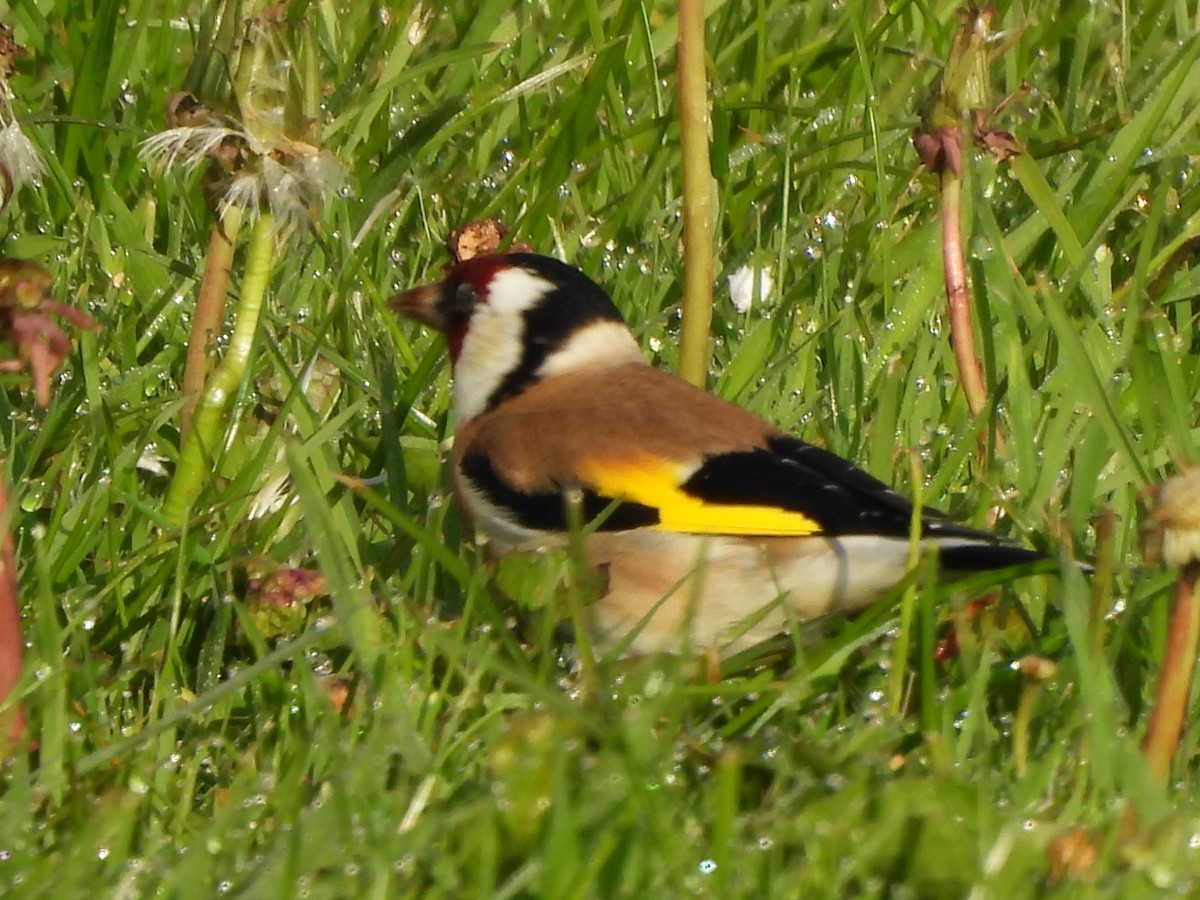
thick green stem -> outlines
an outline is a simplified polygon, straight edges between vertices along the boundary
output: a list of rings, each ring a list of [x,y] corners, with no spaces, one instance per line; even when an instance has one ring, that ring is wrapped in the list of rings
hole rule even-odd
[[[704,7],[702,0],[680,0],[678,44],[678,70],[683,188],[683,229],[684,263],[683,306],[679,373],[682,378],[698,386],[705,386],[710,357],[709,340],[712,312],[713,248],[713,181],[709,157],[709,113],[705,68]]]
[[[1181,567],[1176,584],[1175,597],[1168,628],[1167,641],[1155,700],[1143,746],[1143,751],[1152,776],[1162,785],[1167,783],[1187,708],[1200,634],[1200,595],[1196,594],[1200,578],[1200,562],[1192,561]]]
[[[229,347],[205,388],[193,416],[191,429],[183,444],[178,465],[166,498],[163,514],[173,524],[181,524],[209,476],[224,434],[222,419],[232,396],[244,376],[250,357],[261,311],[275,256],[274,221],[271,213],[261,212],[250,234],[241,294]]]
[[[183,383],[183,391],[186,401],[181,413],[181,437],[185,443],[190,431],[191,420],[207,379],[209,355],[220,329],[225,297],[228,293],[229,275],[234,249],[242,218],[242,209],[237,206],[229,206],[222,217],[214,220],[207,251],[205,267],[198,293],[187,351]]]

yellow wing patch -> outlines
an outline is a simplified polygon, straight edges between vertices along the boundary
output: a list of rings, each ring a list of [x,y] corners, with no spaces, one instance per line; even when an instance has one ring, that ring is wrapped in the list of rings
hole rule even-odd
[[[696,467],[646,455],[618,460],[598,458],[585,460],[579,473],[591,488],[604,496],[631,501],[657,509],[660,519],[658,530],[705,534],[776,536],[804,536],[818,533],[822,530],[816,521],[800,513],[772,506],[709,503],[683,492],[682,486],[695,471]]]

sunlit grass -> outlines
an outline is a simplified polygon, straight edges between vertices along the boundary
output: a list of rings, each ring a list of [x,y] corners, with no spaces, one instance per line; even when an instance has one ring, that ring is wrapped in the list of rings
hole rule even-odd
[[[0,253],[37,260],[55,275],[55,295],[88,308],[105,330],[82,337],[45,413],[6,375],[2,455],[11,488],[29,656],[22,691],[36,745],[4,768],[0,884],[13,896],[681,896],[1043,896],[1049,889],[1057,835],[1088,827],[1092,888],[1064,875],[1063,895],[1193,891],[1200,801],[1191,779],[1200,730],[1187,723],[1170,791],[1157,787],[1138,754],[1165,634],[1172,573],[1140,563],[1138,491],[1197,455],[1199,190],[1194,175],[1200,70],[1193,9],[1161,1],[1131,7],[1017,5],[997,17],[1014,41],[992,70],[998,95],[1033,88],[999,123],[1034,151],[1009,168],[981,161],[962,210],[991,418],[1007,443],[978,458],[979,432],[957,385],[944,314],[936,194],[910,143],[917,105],[956,24],[955,3],[804,5],[775,0],[719,5],[706,19],[718,204],[712,388],[910,491],[912,450],[924,501],[1052,552],[1092,558],[1101,512],[1111,510],[1115,579],[1098,587],[1076,571],[1015,580],[972,622],[960,593],[923,589],[907,641],[912,679],[899,715],[887,712],[898,615],[889,605],[782,640],[774,666],[746,666],[711,684],[687,661],[629,663],[583,691],[537,599],[518,609],[491,588],[480,552],[462,533],[442,470],[450,399],[441,346],[388,313],[385,298],[440,271],[445,232],[471,218],[498,216],[517,240],[575,262],[607,287],[658,365],[676,369],[682,268],[673,6],[630,3],[418,5],[308,4],[325,92],[325,147],[345,165],[348,194],[327,199],[311,239],[276,261],[252,366],[235,387],[225,443],[182,531],[159,515],[179,446],[180,377],[211,221],[195,180],[155,177],[137,156],[192,59],[191,34],[149,2],[97,13],[77,2],[14,2],[4,15],[29,54],[10,78],[13,111],[47,167],[39,190],[23,187],[2,217]],[[280,623],[265,606],[264,574],[292,567],[320,572],[327,592]],[[1036,696],[1020,764],[1011,735],[1025,685],[1013,663],[1032,654],[1054,660],[1059,673]],[[727,276],[767,263],[775,288],[744,314],[728,301]],[[932,646],[956,621],[960,655],[935,662]],[[1125,808],[1135,807],[1146,830],[1127,834]]]

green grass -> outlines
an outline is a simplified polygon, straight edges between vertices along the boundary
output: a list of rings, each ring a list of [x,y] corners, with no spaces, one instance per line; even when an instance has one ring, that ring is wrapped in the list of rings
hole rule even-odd
[[[976,460],[977,430],[958,391],[945,322],[934,186],[909,143],[919,101],[956,24],[955,2],[804,4],[775,0],[710,4],[707,31],[719,200],[713,389],[911,491],[913,451],[924,501],[1016,536],[1038,547],[1091,557],[1101,513],[1114,514],[1115,582],[1040,575],[1013,581],[976,624],[962,621],[963,594],[923,588],[902,636],[898,603],[802,630],[795,655],[709,684],[686,662],[646,659],[579,684],[536,601],[518,609],[492,591],[482,559],[452,512],[443,465],[449,397],[440,344],[386,311],[390,292],[437,276],[445,232],[471,218],[498,216],[521,242],[572,261],[606,285],[659,365],[675,367],[681,267],[673,5],[628,2],[416,4],[309,3],[326,99],[325,142],[346,167],[348,190],[326,203],[315,235],[295,242],[274,273],[252,363],[229,422],[236,429],[183,531],[159,515],[177,453],[183,349],[210,223],[195,176],[149,175],[136,153],[184,76],[194,48],[180,10],[148,1],[14,0],[1,15],[30,53],[11,82],[17,109],[51,171],[1,216],[0,253],[47,265],[63,298],[88,308],[105,330],[81,337],[45,412],[6,374],[0,452],[12,491],[29,657],[23,692],[37,749],[10,757],[0,776],[0,892],[14,896],[331,897],[1153,896],[1193,894],[1200,872],[1199,727],[1187,725],[1171,790],[1152,785],[1138,752],[1162,648],[1171,574],[1140,562],[1138,492],[1197,455],[1198,303],[1200,52],[1195,4],[1006,4],[999,17],[1013,44],[993,66],[997,95],[1033,87],[1002,122],[1032,150],[1014,166],[975,165],[969,184],[969,266],[982,319],[980,348],[1005,447]],[[280,623],[246,577],[280,565],[320,571],[329,593]],[[1011,732],[1023,685],[1012,663],[1032,653],[1059,665],[1033,707],[1029,771],[1016,775]],[[1078,826],[1090,828],[1097,858],[1087,875],[1049,885],[1052,839]],[[740,316],[726,300],[725,276],[750,261],[772,266],[777,287],[767,304]],[[933,640],[958,618],[961,655],[934,661]],[[907,641],[905,695],[893,695],[896,638]],[[258,517],[249,512],[273,483],[287,502]],[[1143,827],[1129,834],[1125,809],[1137,809]]]

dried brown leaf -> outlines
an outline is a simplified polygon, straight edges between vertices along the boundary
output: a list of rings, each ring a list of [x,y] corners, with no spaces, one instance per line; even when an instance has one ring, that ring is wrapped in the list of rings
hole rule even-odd
[[[59,316],[78,328],[96,330],[100,327],[87,313],[51,299],[48,295],[52,282],[49,273],[35,264],[21,260],[0,259],[0,341],[10,342],[16,350],[17,359],[0,360],[0,371],[18,371],[27,367],[33,379],[36,403],[44,408],[49,402],[51,377],[55,369],[70,354],[71,344],[64,331],[50,316]]]

